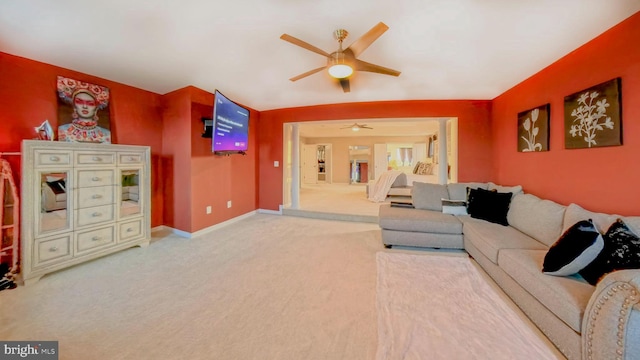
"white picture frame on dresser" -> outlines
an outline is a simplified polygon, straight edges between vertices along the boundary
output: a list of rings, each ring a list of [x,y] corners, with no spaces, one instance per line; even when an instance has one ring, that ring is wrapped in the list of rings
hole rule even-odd
[[[150,210],[150,148],[146,146],[122,145],[89,143],[51,142],[25,139],[22,143],[22,180],[21,184],[22,208],[21,245],[22,249],[21,278],[25,285],[38,281],[44,275],[134,246],[148,246],[151,237]]]

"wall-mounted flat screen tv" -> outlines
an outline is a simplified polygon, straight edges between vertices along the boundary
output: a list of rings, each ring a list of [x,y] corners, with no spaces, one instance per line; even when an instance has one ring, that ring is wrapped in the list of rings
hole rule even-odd
[[[223,155],[238,153],[243,155],[248,147],[249,110],[241,106],[230,100],[216,89],[214,97],[213,124],[212,148],[213,153]]]

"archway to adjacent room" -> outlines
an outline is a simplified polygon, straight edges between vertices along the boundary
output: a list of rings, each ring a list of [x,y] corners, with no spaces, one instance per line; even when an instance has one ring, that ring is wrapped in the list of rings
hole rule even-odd
[[[366,200],[367,183],[375,180],[383,172],[392,169],[410,173],[418,162],[430,162],[435,170],[430,182],[438,183],[457,182],[458,172],[458,118],[397,118],[393,119],[360,119],[286,123],[283,129],[283,209],[358,214],[376,214],[379,204]],[[353,131],[353,124],[365,124],[373,129],[363,128]],[[354,161],[357,166],[359,181],[352,181],[354,174]],[[349,153],[350,146],[359,154],[355,157]],[[319,162],[322,153],[319,149],[325,149],[323,163]],[[349,200],[351,196],[358,196],[358,202]],[[326,174],[321,176],[320,169]],[[322,177],[325,181],[316,181]],[[356,192],[362,195],[351,195]]]

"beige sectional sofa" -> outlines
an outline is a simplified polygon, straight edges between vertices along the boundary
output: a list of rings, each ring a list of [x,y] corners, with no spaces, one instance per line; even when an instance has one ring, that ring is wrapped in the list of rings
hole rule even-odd
[[[429,185],[429,194],[420,194],[430,199],[417,199],[414,192],[414,205],[418,201],[423,209],[396,208],[385,204],[380,207],[379,220],[383,242],[388,247],[398,245],[409,246],[464,249],[506,293],[556,346],[568,359],[640,359],[640,270],[619,270],[606,275],[596,286],[592,286],[579,275],[553,276],[542,273],[542,264],[548,250],[567,229],[580,220],[592,219],[602,233],[619,216],[590,212],[575,204],[566,206],[525,193],[516,188],[507,213],[508,227],[465,215],[442,214],[437,205],[441,195],[447,194],[449,199],[465,200],[467,186],[501,190],[508,189],[489,183],[468,183],[466,184]],[[640,217],[621,217],[634,233],[640,234]]]

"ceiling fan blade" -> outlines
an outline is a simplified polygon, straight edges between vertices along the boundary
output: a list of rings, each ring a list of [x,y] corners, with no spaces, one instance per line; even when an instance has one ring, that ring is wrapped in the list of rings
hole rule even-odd
[[[366,33],[349,46],[348,48],[351,49],[356,57],[358,56],[365,50],[377,39],[385,32],[390,28],[387,25],[381,22],[372,28]]]
[[[339,81],[344,93],[346,93],[350,92],[350,84],[349,79],[340,79]]]
[[[326,67],[327,66],[322,66],[324,67],[317,68],[304,73],[289,79],[289,80],[293,82],[298,80],[316,73],[325,69]]]
[[[280,38],[293,44],[299,46],[308,50],[324,56],[329,57],[330,55],[326,52],[308,43],[287,34],[283,34]]]
[[[401,72],[388,68],[373,64],[361,60],[356,60],[355,69],[359,71],[364,71],[377,73],[394,76],[400,76]]]

